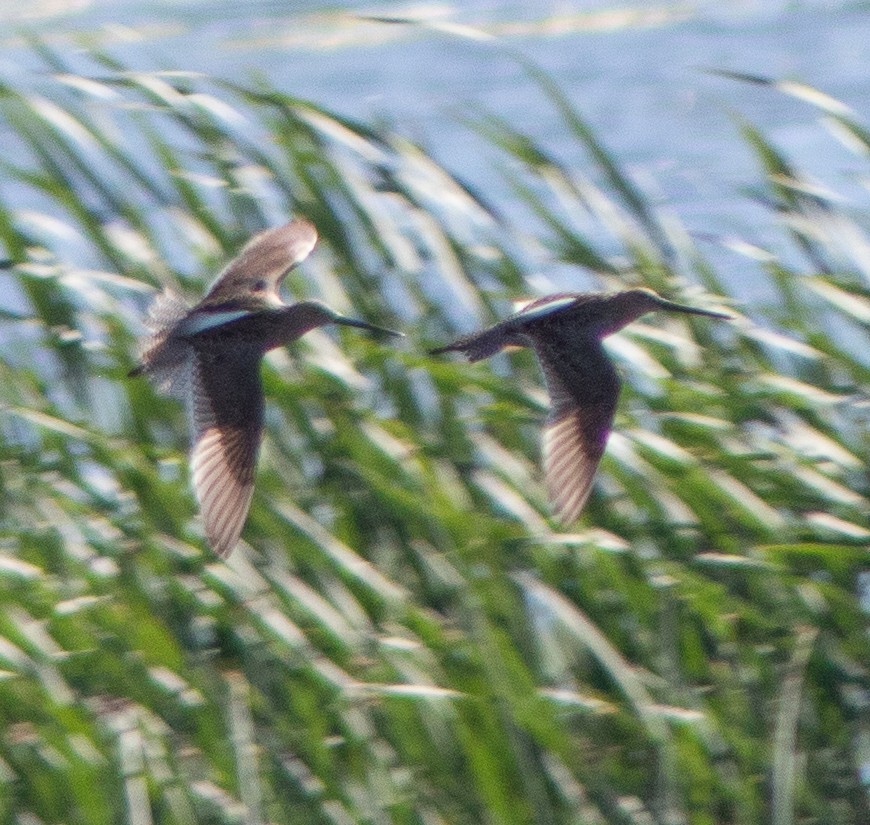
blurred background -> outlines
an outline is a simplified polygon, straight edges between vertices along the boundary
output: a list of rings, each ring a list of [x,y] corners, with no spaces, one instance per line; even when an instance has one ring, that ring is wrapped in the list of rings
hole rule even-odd
[[[160,2],[2,3],[0,234],[0,807],[3,822],[37,823],[856,823],[870,821],[870,340],[868,9],[860,2],[591,2],[379,4]],[[317,332],[266,357],[267,431],[244,541],[225,564],[208,555],[188,481],[186,419],[180,404],[127,377],[153,292],[168,285],[195,299],[251,234],[297,214],[313,220],[322,238],[313,256],[286,280],[287,299],[308,297],[409,335],[396,347],[345,331]],[[523,351],[472,365],[425,350],[510,313],[514,301],[563,289],[616,289],[647,285],[676,300],[728,309],[735,321],[647,317],[607,342],[625,382],[615,427],[585,514],[567,531],[551,520],[539,469],[539,431],[548,404],[535,358]]]
[[[786,255],[768,213],[741,195],[755,180],[754,158],[746,146],[733,139],[736,112],[788,147],[791,156],[808,175],[836,183],[841,193],[867,206],[863,163],[849,149],[817,127],[815,111],[791,98],[769,95],[756,86],[731,84],[704,70],[729,70],[769,78],[804,81],[860,112],[870,108],[865,57],[870,28],[865,6],[855,0],[650,2],[646,0],[519,3],[484,0],[462,3],[212,3],[195,0],[141,3],[97,2],[8,4],[3,76],[31,85],[40,71],[33,54],[12,35],[16,28],[38,34],[47,44],[63,48],[72,62],[81,43],[109,49],[129,68],[152,70],[171,68],[213,75],[243,83],[262,76],[285,91],[363,120],[396,125],[456,174],[483,189],[508,214],[518,215],[478,136],[457,124],[478,110],[492,111],[546,146],[554,156],[571,158],[571,142],[558,117],[506,52],[519,51],[548,72],[655,202],[674,210],[690,232],[722,239],[734,235],[769,245]],[[747,275],[744,259],[706,244],[720,272],[754,299],[758,280]],[[401,18],[429,24],[423,28],[366,22],[365,17]]]

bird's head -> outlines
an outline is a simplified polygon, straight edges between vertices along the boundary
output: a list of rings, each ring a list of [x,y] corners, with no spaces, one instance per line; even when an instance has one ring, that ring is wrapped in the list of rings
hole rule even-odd
[[[610,322],[604,334],[609,334],[620,329],[648,312],[661,310],[706,316],[723,319],[730,319],[728,315],[718,312],[694,307],[670,301],[661,297],[651,289],[643,288],[636,288],[613,294],[609,299],[610,306],[609,310]]]
[[[360,320],[349,318],[335,311],[319,301],[302,301],[289,306],[284,306],[271,316],[276,321],[268,325],[268,336],[264,342],[267,349],[288,343],[316,328],[331,324],[337,324],[365,329],[369,331],[399,337],[403,337],[401,333],[379,327]]]

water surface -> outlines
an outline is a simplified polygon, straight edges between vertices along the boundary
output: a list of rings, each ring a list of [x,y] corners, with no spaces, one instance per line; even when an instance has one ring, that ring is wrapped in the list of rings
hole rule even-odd
[[[866,208],[866,163],[843,147],[819,124],[819,113],[808,104],[763,88],[726,80],[701,71],[709,67],[803,81],[845,101],[861,117],[870,110],[867,63],[870,16],[859,2],[781,2],[556,2],[522,3],[509,0],[472,0],[460,3],[396,4],[297,2],[257,2],[97,0],[77,3],[0,4],[0,20],[38,33],[70,56],[85,36],[136,69],[191,69],[242,81],[259,75],[286,91],[363,120],[385,120],[428,147],[440,161],[511,211],[510,197],[492,162],[494,155],[459,121],[481,111],[496,113],[581,170],[587,164],[549,104],[505,49],[519,50],[551,72],[617,159],[658,202],[672,209],[692,233],[714,238],[733,235],[782,252],[782,233],[768,211],[755,206],[743,190],[758,181],[758,166],[738,134],[732,115],[735,111],[755,124],[807,172]],[[359,19],[367,15],[403,16],[472,28],[495,40],[465,38],[418,27],[388,25]],[[711,243],[709,251],[719,271],[751,294],[753,262]],[[2,74],[23,80],[33,59],[18,41],[8,38]]]

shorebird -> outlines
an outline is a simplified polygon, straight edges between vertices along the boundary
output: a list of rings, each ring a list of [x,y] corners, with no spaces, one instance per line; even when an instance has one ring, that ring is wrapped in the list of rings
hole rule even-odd
[[[569,524],[578,517],[589,495],[592,481],[610,433],[620,387],[619,378],[601,343],[603,339],[650,311],[663,310],[727,319],[729,315],[667,301],[651,290],[639,288],[608,294],[580,293],[559,293],[535,300],[518,312],[492,327],[461,338],[451,344],[432,350],[431,355],[458,350],[474,361],[489,357],[506,347],[533,347],[542,368],[551,404],[543,435],[543,460],[547,490],[553,508],[563,524]]]
[[[225,558],[237,544],[253,494],[255,466],[263,432],[264,402],[260,374],[260,360],[268,350],[290,343],[312,329],[328,324],[346,325],[395,336],[402,334],[343,316],[317,301],[305,301],[287,306],[278,294],[284,276],[309,255],[317,242],[317,232],[311,223],[298,219],[254,236],[218,276],[205,297],[192,308],[169,289],[156,297],[145,321],[151,333],[143,340],[139,364],[129,375],[146,374],[159,389],[182,397],[190,414],[192,435],[191,466],[194,491],[199,504],[208,543],[217,555]]]

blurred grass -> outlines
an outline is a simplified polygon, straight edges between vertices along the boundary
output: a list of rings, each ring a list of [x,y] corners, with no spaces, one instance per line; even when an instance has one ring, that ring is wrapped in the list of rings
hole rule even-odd
[[[578,165],[567,166],[493,114],[474,121],[540,231],[532,238],[402,135],[360,124],[266,86],[240,87],[197,76],[134,72],[97,53],[88,77],[72,72],[62,57],[35,43],[49,73],[37,92],[0,88],[0,104],[13,144],[0,163],[0,235],[11,263],[4,284],[0,441],[0,775],[2,820],[31,823],[772,823],[867,822],[870,755],[868,607],[870,414],[868,217],[827,196],[749,123],[738,128],[762,168],[756,196],[774,212],[805,263],[799,270],[756,247],[747,263],[779,296],[768,308],[747,308],[728,295],[692,238],[648,201],[548,77],[527,66],[577,142]],[[267,436],[244,546],[224,565],[205,552],[187,479],[184,411],[140,381],[126,380],[148,287],[172,284],[195,295],[252,231],[303,214],[321,231],[319,250],[288,282],[289,291],[409,332],[407,345],[390,348],[362,336],[316,333],[266,359]],[[529,290],[524,275],[542,247],[557,261],[592,266],[602,289],[644,283],[681,300],[734,307],[732,325],[667,317],[635,324],[610,342],[626,380],[617,422],[590,504],[575,533],[559,531],[549,517],[538,468],[538,426],[546,403],[536,365],[527,352],[476,366],[423,356],[426,347],[501,316]],[[865,156],[868,133],[848,111],[797,88]]]

